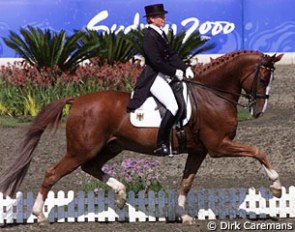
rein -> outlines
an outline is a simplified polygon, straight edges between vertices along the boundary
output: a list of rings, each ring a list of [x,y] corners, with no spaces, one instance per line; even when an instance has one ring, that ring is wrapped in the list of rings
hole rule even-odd
[[[232,92],[209,86],[206,85],[198,81],[193,81],[188,79],[184,79],[183,81],[191,85],[203,88],[211,91],[212,92],[217,96],[235,105],[238,105],[244,108],[249,109],[255,105],[256,103],[256,99],[267,99],[269,98],[269,94],[258,94],[257,92],[257,88],[258,80],[260,79],[259,74],[260,69],[264,69],[271,70],[271,74],[273,79],[273,73],[275,69],[265,66],[260,63],[258,66],[252,85],[251,89],[251,93],[238,93]],[[248,104],[242,104],[237,101],[232,101],[234,100],[229,99],[220,93],[222,93],[229,94],[234,96],[241,97],[248,99]]]
[[[191,85],[203,88],[209,90],[219,97],[230,102],[235,105],[239,105],[245,108],[251,108],[250,104],[249,102],[249,106],[242,104],[236,101],[234,101],[218,93],[223,93],[230,94],[236,96],[242,96],[248,99],[251,98],[251,94],[237,93],[232,92],[223,90],[221,89],[211,87],[204,84],[200,82],[196,81],[188,80],[187,79],[183,81]]]

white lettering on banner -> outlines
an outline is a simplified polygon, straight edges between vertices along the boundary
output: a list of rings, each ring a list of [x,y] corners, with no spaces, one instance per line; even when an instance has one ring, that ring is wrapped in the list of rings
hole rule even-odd
[[[118,26],[116,25],[118,24],[114,24],[109,28],[108,26],[104,25],[96,25],[99,23],[108,18],[109,15],[107,10],[103,10],[105,11],[102,11],[92,18],[87,25],[87,29],[91,30],[107,32],[107,33],[112,32],[118,32],[124,30],[125,33],[127,33],[133,29],[136,29],[138,26],[142,28],[144,27],[144,24],[139,24],[139,13],[136,13],[134,17],[133,24],[126,27],[122,25]]]
[[[195,31],[198,27],[199,29],[200,34],[206,34],[210,32],[211,30],[211,34],[214,36],[221,33],[226,34],[228,34],[232,32],[235,28],[235,25],[236,24],[225,21],[214,21],[216,22],[211,21],[207,21],[205,22],[200,25],[200,20],[194,17],[193,17],[185,19],[181,23],[181,25],[185,27],[186,26],[190,23],[193,23],[191,27],[187,30],[187,33],[191,33]]]
[[[201,35],[212,33],[211,34],[213,37],[221,33],[226,34],[233,32],[235,28],[235,24],[231,22],[225,21],[207,21],[201,24],[199,19],[195,17],[190,17],[181,21],[181,25],[184,27],[189,27],[186,31],[186,38],[198,29]],[[114,32],[116,33],[123,30],[127,34],[130,30],[138,28],[142,28],[146,26],[145,24],[140,24],[140,17],[139,13],[136,13],[133,20],[133,24],[126,27],[122,25],[113,24],[110,28],[109,26],[99,24],[108,18],[109,14],[107,10],[105,10],[100,12],[90,20],[87,26],[88,29],[93,30],[107,32]],[[177,33],[177,25],[175,24],[170,25],[166,23],[164,30],[166,31],[172,29],[175,34]]]
[[[108,17],[108,13],[107,11],[103,11],[99,13],[90,20],[87,26],[88,29],[93,30],[99,31],[100,30],[104,31],[109,32],[109,28],[107,26],[103,25],[101,25],[97,26],[96,24],[102,21]]]

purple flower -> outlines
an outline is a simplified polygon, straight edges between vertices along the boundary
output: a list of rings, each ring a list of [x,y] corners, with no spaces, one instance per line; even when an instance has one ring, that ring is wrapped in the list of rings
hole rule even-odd
[[[161,177],[157,174],[160,168],[160,161],[156,160],[132,159],[126,159],[120,164],[116,163],[110,164],[106,164],[102,167],[102,171],[113,177],[126,184],[128,190],[129,185],[129,190],[133,190],[133,186],[138,186],[138,184],[144,186],[144,190],[148,190],[156,180],[158,182]],[[95,191],[98,191],[98,187]]]
[[[95,187],[94,192],[97,193],[102,190],[100,188],[96,188]]]

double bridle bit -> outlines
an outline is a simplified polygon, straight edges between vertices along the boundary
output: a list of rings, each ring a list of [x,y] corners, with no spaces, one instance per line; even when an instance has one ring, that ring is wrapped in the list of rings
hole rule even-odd
[[[260,78],[259,74],[261,69],[271,70],[271,75],[270,80],[268,84],[269,87],[274,77],[274,72],[275,68],[273,67],[269,67],[261,64],[261,61],[259,65],[258,63],[258,68],[257,68],[255,76],[253,82],[252,81],[251,93],[249,93],[245,94],[245,96],[248,100],[249,102],[247,106],[244,108],[248,108],[248,109],[252,107],[256,104],[256,100],[259,99],[269,99],[268,89],[266,92],[266,94],[258,94],[257,92],[257,88],[258,82]]]

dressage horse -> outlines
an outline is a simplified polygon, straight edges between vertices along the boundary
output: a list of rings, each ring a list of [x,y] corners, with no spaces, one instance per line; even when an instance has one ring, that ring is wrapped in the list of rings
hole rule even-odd
[[[49,126],[58,126],[62,116],[62,110],[66,104],[71,104],[71,109],[68,116],[66,126],[66,135],[67,145],[64,157],[57,163],[48,169],[33,207],[33,213],[40,223],[46,221],[43,211],[44,205],[48,192],[54,184],[64,176],[72,172],[79,167],[87,173],[104,182],[112,188],[116,194],[116,205],[122,209],[126,201],[126,187],[113,177],[109,176],[101,170],[103,165],[124,150],[129,150],[152,155],[155,148],[158,128],[138,128],[131,125],[129,115],[125,110],[130,97],[130,93],[113,91],[102,91],[78,97],[70,97],[58,100],[45,107],[35,118],[29,128],[19,148],[19,157],[0,176],[0,191],[8,195],[14,195],[21,183],[29,167],[33,152],[37,145],[44,130]],[[251,51],[237,51],[220,57],[203,66],[194,78],[186,81],[188,86],[190,99],[192,107],[192,115],[185,129],[188,155],[180,188],[176,212],[181,217],[183,222],[191,224],[195,222],[194,218],[188,215],[185,209],[186,198],[199,167],[208,153],[212,157],[253,157],[261,163],[273,184],[269,187],[275,196],[280,197],[281,193],[281,186],[278,174],[273,168],[267,159],[265,153],[256,147],[239,143],[233,141],[236,133],[238,123],[237,114],[238,99],[243,96],[249,99],[249,107],[254,118],[261,116],[266,109],[271,81],[275,70],[274,64],[282,58],[283,54],[270,56],[259,52]],[[177,149],[177,143],[172,145]],[[174,131],[172,136],[176,136]]]

